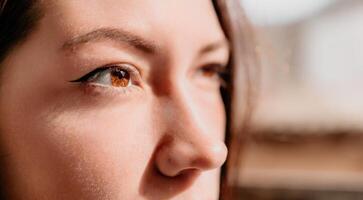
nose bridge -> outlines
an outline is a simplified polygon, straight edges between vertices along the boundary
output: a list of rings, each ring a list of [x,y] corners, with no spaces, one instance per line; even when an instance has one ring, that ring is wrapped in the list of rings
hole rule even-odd
[[[211,130],[214,124],[209,124],[208,119],[203,117],[203,110],[208,108],[201,108],[196,99],[193,99],[193,95],[189,92],[187,87],[181,83],[180,86],[175,86],[173,91],[170,93],[167,111],[166,110],[165,117],[168,119],[169,123],[168,122],[170,133],[173,133],[174,137],[186,143],[197,146],[199,142],[204,141],[203,143],[216,138],[217,134],[213,132],[215,130]]]
[[[166,128],[165,134],[172,139],[165,143],[163,143],[156,155],[156,163],[158,168],[164,175],[171,176],[177,175],[190,169],[203,171],[220,167],[224,162],[226,158],[227,152],[226,146],[219,136],[213,124],[203,117],[202,111],[209,108],[199,108],[197,103],[193,101],[193,97],[185,92],[181,89],[173,92],[169,99],[164,104]]]

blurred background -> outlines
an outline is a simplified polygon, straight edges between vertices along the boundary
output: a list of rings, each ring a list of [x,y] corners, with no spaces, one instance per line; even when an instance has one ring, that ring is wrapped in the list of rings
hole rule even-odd
[[[243,167],[240,179],[241,191],[241,199],[254,200],[288,200],[292,199],[305,200],[338,200],[363,199],[363,91],[363,42],[363,0],[241,0],[249,18],[256,25],[258,42],[257,49],[262,58],[261,74],[262,74],[257,109],[253,119],[251,134],[244,152]]]

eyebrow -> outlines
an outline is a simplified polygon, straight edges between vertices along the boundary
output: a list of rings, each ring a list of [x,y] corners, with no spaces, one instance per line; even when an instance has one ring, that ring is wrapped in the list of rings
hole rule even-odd
[[[61,50],[73,50],[77,47],[83,44],[94,41],[98,41],[102,40],[107,39],[124,43],[141,51],[145,53],[151,54],[155,53],[158,48],[156,44],[152,41],[149,41],[139,36],[133,34],[127,31],[121,29],[109,28],[100,28],[87,33],[82,35],[77,36],[65,42],[62,46]]]
[[[218,41],[217,41],[209,44],[204,47],[200,50],[199,54],[206,54],[210,52],[214,51],[218,49],[226,48],[226,49],[230,50],[229,42],[225,39],[223,39]]]
[[[80,46],[89,42],[99,41],[107,39],[124,43],[142,52],[149,54],[155,54],[160,47],[157,46],[154,41],[150,41],[143,38],[139,36],[124,30],[117,28],[102,28],[91,31],[85,34],[79,35],[72,38],[63,43],[61,49],[65,51],[71,51],[75,50],[79,46]],[[229,49],[229,44],[226,38],[218,41],[211,43],[203,47],[199,52],[200,55],[209,53],[216,50],[221,48],[225,48]]]

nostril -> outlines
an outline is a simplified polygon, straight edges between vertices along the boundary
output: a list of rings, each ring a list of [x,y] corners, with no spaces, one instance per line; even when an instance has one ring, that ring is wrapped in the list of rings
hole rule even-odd
[[[200,175],[202,171],[198,169],[194,168],[190,168],[179,171],[179,172],[172,176],[167,175],[161,171],[160,170],[157,166],[156,168],[156,172],[158,175],[158,176],[166,178],[164,179],[167,180],[172,180],[176,181],[180,183],[184,182],[185,184],[192,181]]]
[[[224,143],[220,142],[213,145],[209,145],[204,148],[199,149],[197,148],[187,148],[183,145],[174,145],[167,147],[162,148],[157,152],[156,159],[156,167],[159,173],[167,177],[176,177],[185,174],[194,174],[197,172],[199,173],[206,170],[210,170],[218,168],[223,165],[226,159],[227,155],[227,149]]]
[[[180,171],[180,172],[176,174],[176,177],[185,176],[190,176],[197,175],[201,173],[201,170],[194,168],[188,168],[190,169],[185,169]]]

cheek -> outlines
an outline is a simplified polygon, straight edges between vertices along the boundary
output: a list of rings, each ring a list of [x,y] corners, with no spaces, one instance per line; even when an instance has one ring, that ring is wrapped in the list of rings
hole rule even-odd
[[[117,186],[127,191],[131,185],[135,185],[145,168],[152,153],[153,144],[153,140],[149,124],[146,120],[147,119],[142,112],[137,112],[135,108],[132,113],[127,110],[117,111],[105,111],[92,115],[91,113],[79,114],[75,120],[74,115],[70,116],[62,116],[54,121],[55,125],[60,127],[55,129],[51,138],[54,142],[51,146],[60,148],[58,153],[65,159],[65,163],[68,162],[75,168],[70,169],[74,175],[78,176],[81,185],[92,185],[96,184],[83,184],[84,180],[98,181],[107,189],[113,188],[119,190],[112,186]],[[129,185],[124,184],[126,179]]]
[[[54,188],[51,189],[52,185],[64,186],[65,190],[80,194],[92,190],[98,190],[94,195],[102,195],[101,193],[113,194],[112,190],[137,191],[137,184],[152,154],[155,138],[153,138],[151,123],[147,105],[141,106],[137,103],[130,103],[125,106],[88,106],[73,110],[74,107],[70,106],[66,100],[63,105],[54,102],[49,102],[42,107],[33,105],[28,102],[38,102],[34,98],[27,101],[23,99],[21,107],[26,107],[27,111],[14,109],[1,109],[5,117],[2,121],[2,136],[8,152],[12,155],[13,160],[9,161],[16,177],[33,177],[41,181],[45,185],[39,186],[51,190],[58,190]],[[62,102],[62,98],[56,97]],[[33,185],[35,183],[24,183]]]
[[[56,146],[60,146],[71,145],[83,152],[90,151],[96,156],[100,154],[105,154],[104,157],[108,157],[107,154],[112,156],[116,154],[118,155],[118,159],[128,159],[130,155],[140,143],[140,141],[144,142],[146,146],[154,140],[151,137],[152,134],[146,134],[151,130],[145,111],[141,113],[141,109],[135,109],[131,108],[119,109],[116,108],[112,109],[106,109],[100,110],[92,109],[85,111],[64,113],[51,119],[50,126],[47,130],[52,131],[46,134],[50,139],[54,140]],[[39,125],[42,126],[41,122]]]

